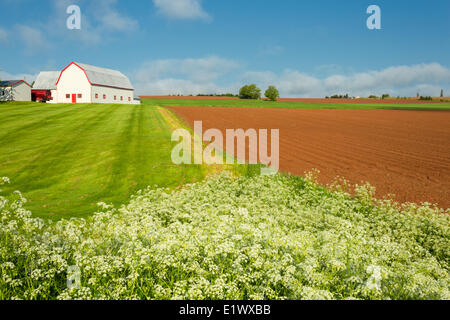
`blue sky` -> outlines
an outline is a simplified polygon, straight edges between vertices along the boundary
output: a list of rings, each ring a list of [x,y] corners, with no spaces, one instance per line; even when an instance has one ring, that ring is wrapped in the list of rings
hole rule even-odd
[[[139,94],[185,94],[234,92],[245,83],[254,82],[264,89],[271,84],[278,86],[283,96],[302,97],[320,97],[335,93],[346,93],[363,96],[388,92],[392,95],[439,95],[441,87],[450,96],[450,0],[417,1],[397,0],[393,1],[333,0],[300,1],[296,0],[152,0],[139,1],[101,0],[0,0],[1,9],[0,24],[0,77],[4,79],[18,77],[32,81],[39,71],[61,69],[70,62],[74,61],[117,69],[129,76]],[[80,6],[82,18],[81,30],[66,29],[67,7],[73,4]],[[367,7],[373,4],[381,8],[381,30],[370,30],[366,27]]]

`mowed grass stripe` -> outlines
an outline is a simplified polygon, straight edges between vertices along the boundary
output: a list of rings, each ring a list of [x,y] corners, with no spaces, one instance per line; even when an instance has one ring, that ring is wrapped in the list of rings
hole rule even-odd
[[[68,163],[66,162],[74,156],[70,153],[76,152],[76,146],[80,144],[89,132],[89,129],[96,125],[100,119],[108,116],[114,110],[111,107],[98,113],[85,110],[83,113],[81,105],[78,110],[80,112],[72,117],[66,118],[57,126],[42,124],[40,130],[31,135],[25,135],[21,138],[26,139],[25,146],[30,139],[35,147],[32,155],[26,158],[16,153],[22,153],[21,149],[15,152],[14,157],[18,156],[23,160],[23,164],[19,166],[18,172],[13,172],[16,182],[20,184],[28,180],[27,187],[21,191],[29,191],[40,187],[39,185],[46,180],[51,179],[67,169]],[[13,145],[21,146],[23,141],[8,141]],[[4,145],[9,145],[7,140]]]
[[[85,112],[86,116],[76,122],[61,127],[56,139],[47,147],[42,148],[38,154],[25,166],[20,168],[20,171],[15,174],[15,181],[19,184],[26,186],[20,190],[26,192],[44,188],[49,185],[56,185],[68,173],[76,163],[73,162],[82,152],[89,141],[90,134],[95,131],[97,126],[102,126],[102,122],[107,121],[113,114],[114,108],[110,106],[98,113]]]
[[[128,202],[130,196],[138,190],[148,186],[177,187],[181,181],[188,183],[200,180],[204,177],[204,171],[201,166],[190,166],[185,171],[183,167],[173,165],[170,158],[171,150],[174,144],[170,140],[173,129],[167,124],[157,108],[149,105],[98,105],[90,104],[82,105],[18,104],[2,104],[0,111],[0,121],[8,131],[1,132],[6,139],[0,142],[0,176],[9,176],[13,184],[3,190],[7,193],[17,190],[23,191],[25,197],[29,199],[27,206],[35,216],[54,219],[88,216],[96,211],[96,202],[103,201],[118,205]],[[33,109],[37,105],[40,112],[22,112],[27,108]],[[16,135],[16,129],[23,132]],[[20,115],[14,120],[13,114]]]
[[[9,120],[18,120],[23,117],[33,114],[38,114],[44,111],[46,112],[45,104],[41,104],[40,106],[36,105],[24,105],[19,109],[17,106],[11,105],[8,107],[5,106],[5,103],[0,103],[0,111],[2,115],[3,123],[0,123],[0,127],[7,125],[9,125]]]
[[[27,135],[32,135],[35,129],[39,129],[45,125],[66,117],[70,117],[77,112],[82,112],[84,108],[77,105],[68,105],[68,108],[59,108],[49,109],[41,108],[36,111],[38,112],[26,112],[11,114],[8,118],[0,108],[2,122],[0,125],[0,140],[4,143],[13,142],[15,139],[22,138]]]

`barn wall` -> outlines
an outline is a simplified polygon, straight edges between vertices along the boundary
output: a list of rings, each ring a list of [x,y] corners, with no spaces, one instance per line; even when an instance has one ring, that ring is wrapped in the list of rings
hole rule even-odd
[[[13,95],[13,100],[16,101],[31,101],[31,87],[25,83],[23,81],[12,87]]]
[[[51,91],[51,95],[53,98],[52,102],[53,101],[57,100],[57,91],[58,90],[54,89],[49,90]]]
[[[58,103],[57,101],[58,97],[57,95],[57,91],[58,90],[54,89],[49,90],[51,91],[51,95],[53,99],[54,100],[47,101],[47,103]]]
[[[102,103],[125,104],[132,104],[134,96],[133,91],[129,90],[120,89],[100,86],[92,86],[92,103]],[[106,99],[103,98],[104,93],[106,95]],[[121,96],[123,96],[123,101],[120,100]],[[131,98],[131,101],[128,101],[128,98]],[[98,94],[98,98],[96,98],[96,94]],[[116,100],[114,100],[114,96],[116,96]]]
[[[77,103],[91,103],[91,86],[86,75],[84,71],[77,66],[72,64],[62,73],[57,86],[55,101],[53,102],[62,103],[72,103],[72,94],[80,94],[83,96],[80,98],[77,97]],[[66,94],[70,94],[69,98],[66,98]]]
[[[10,101],[11,99],[11,87],[0,87],[0,101]]]

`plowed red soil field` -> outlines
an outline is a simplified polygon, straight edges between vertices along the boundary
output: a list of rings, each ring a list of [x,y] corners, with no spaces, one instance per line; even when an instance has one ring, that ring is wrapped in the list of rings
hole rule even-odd
[[[324,184],[331,183],[336,176],[344,177],[352,183],[369,182],[377,188],[377,197],[381,198],[394,193],[394,199],[401,202],[427,202],[436,203],[443,208],[450,208],[450,111],[359,110],[320,110],[199,107],[169,107],[191,127],[195,120],[203,120],[203,131],[213,127],[222,130],[225,137],[225,129],[280,129],[280,170],[298,175],[315,168],[320,170],[320,182]]]

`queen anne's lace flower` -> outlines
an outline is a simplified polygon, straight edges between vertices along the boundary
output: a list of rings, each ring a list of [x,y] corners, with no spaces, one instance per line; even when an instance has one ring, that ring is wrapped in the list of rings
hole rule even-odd
[[[87,219],[76,219],[47,222],[33,217],[23,206],[26,201],[19,192],[7,198],[0,196],[0,295],[5,299],[449,299],[449,215],[426,204],[420,207],[409,203],[400,207],[388,201],[381,202],[373,199],[373,187],[359,185],[352,196],[344,192],[349,188],[335,187],[336,192],[330,192],[316,185],[316,174],[310,174],[307,179],[278,175],[247,178],[234,178],[228,175],[220,175],[171,193],[166,189],[138,191],[128,205],[118,209],[101,202],[100,212]],[[80,269],[80,287],[67,288],[67,278],[70,265]],[[0,177],[0,184],[9,183],[9,179]]]

